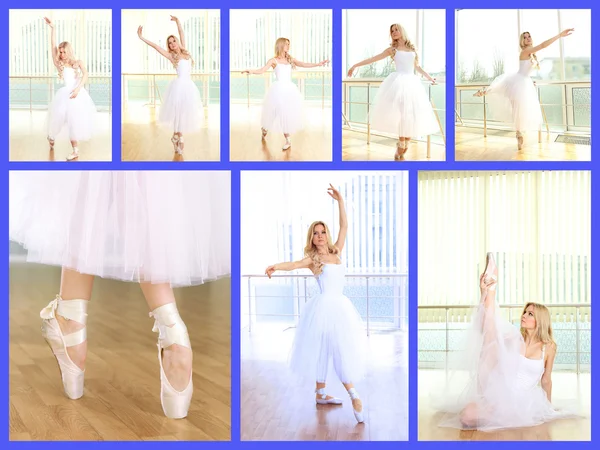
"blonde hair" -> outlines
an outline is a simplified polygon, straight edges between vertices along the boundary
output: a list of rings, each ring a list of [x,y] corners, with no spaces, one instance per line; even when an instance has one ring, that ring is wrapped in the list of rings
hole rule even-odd
[[[328,226],[322,221],[315,221],[310,226],[308,230],[305,248],[304,249],[304,255],[311,258],[313,262],[313,273],[316,275],[320,275],[324,264],[323,264],[316,248],[313,243],[313,237],[314,231],[317,225],[322,225],[325,229],[327,241],[328,253],[331,254],[339,255],[339,250],[333,244]]]
[[[287,52],[283,50],[285,44],[289,44],[290,40],[282,37],[277,39],[274,48],[274,53],[276,60],[282,56],[286,57],[285,58],[292,67],[295,68],[295,64],[294,64],[292,56]]]
[[[533,64],[536,69],[540,69],[539,61],[538,61],[536,53],[531,53],[530,58],[530,59],[533,63]],[[526,31],[522,33],[521,34],[519,40],[519,45],[522,51],[525,47],[524,42],[525,34],[529,34],[531,37],[531,33],[530,33]]]
[[[58,45],[57,50],[58,50],[57,55],[56,65],[58,70],[58,75],[60,79],[62,79],[65,65],[70,65],[74,69],[77,76],[80,77],[80,69],[78,60],[75,58],[73,49],[71,44],[67,41],[63,41]],[[65,61],[60,58],[60,49],[64,49],[67,56],[67,58]]]
[[[536,328],[533,335],[541,342],[556,347],[556,344],[553,338],[553,333],[552,329],[550,312],[546,306],[534,302],[530,302],[525,305],[522,315],[524,314],[529,306],[533,306],[534,315],[536,323]],[[527,331],[521,327],[521,333],[524,338],[527,336]]]
[[[418,64],[418,56],[415,45],[408,39],[406,31],[402,25],[398,23],[390,25],[389,33],[392,34],[393,27],[397,27],[398,31],[402,34],[402,39],[404,46],[415,53],[415,60]],[[395,56],[395,52],[400,44],[400,40],[393,40],[392,38],[391,46],[394,50],[392,58]]]
[[[168,36],[166,41],[167,51],[171,54],[173,62],[173,67],[177,68],[178,63],[181,59],[180,54],[176,52],[171,50],[169,44],[169,39],[173,38],[179,45],[179,49],[182,55],[188,56],[191,61],[192,65],[194,65],[194,61],[189,51],[182,47],[178,39],[175,35],[172,34]]]

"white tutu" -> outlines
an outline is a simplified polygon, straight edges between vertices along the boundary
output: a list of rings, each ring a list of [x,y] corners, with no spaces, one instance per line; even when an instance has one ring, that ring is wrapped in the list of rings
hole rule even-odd
[[[474,428],[483,431],[535,426],[553,420],[577,416],[573,411],[557,410],[548,400],[545,392],[539,384],[544,371],[544,362],[545,346],[541,359],[531,359],[524,356],[524,341],[519,329],[503,319],[497,305],[487,308],[481,303],[475,314],[472,326],[465,337],[464,346],[451,363],[452,370],[446,384],[439,387],[438,398],[433,401],[437,408],[446,413],[438,426],[462,429]],[[471,423],[464,423],[463,410]]]
[[[336,373],[342,382],[356,382],[364,376],[366,344],[366,334],[361,317],[349,299],[342,294],[344,285],[344,267],[340,264],[326,264],[318,280],[322,292],[308,301],[301,314],[289,360],[290,368],[302,378],[313,381],[324,381],[328,366],[332,361]]]
[[[93,133],[94,123],[96,120],[96,107],[87,90],[82,86],[76,98],[70,99],[71,93],[79,82],[74,69],[66,66],[63,71],[63,77],[65,85],[56,92],[49,106],[46,122],[47,135],[54,140],[61,132],[66,127],[68,131],[68,139],[74,141],[87,141],[92,137]]]
[[[177,63],[177,77],[169,83],[164,94],[159,114],[159,122],[174,132],[189,133],[197,131],[201,128],[204,120],[203,111],[203,105],[200,93],[197,87],[191,79],[191,59],[188,60],[182,59]]]
[[[519,72],[508,75],[501,75],[494,80],[486,92],[486,98],[491,118],[503,122],[512,123],[516,131],[535,131],[539,130],[543,122],[542,114],[536,86],[529,75],[533,64],[528,60],[521,60]]]
[[[394,58],[397,71],[387,76],[378,89],[374,102],[370,123],[373,130],[392,134],[401,137],[413,137],[429,135],[441,131],[427,93],[419,77],[414,74],[414,63],[415,53],[396,51]]]
[[[171,283],[173,287],[199,284],[230,274],[230,172],[158,171],[38,171],[34,172],[12,171],[10,177],[9,237],[27,250],[27,262],[63,266],[82,273],[134,282]]]
[[[298,88],[291,80],[291,65],[277,64],[274,70],[277,78],[271,86],[264,100],[262,111],[261,126],[268,131],[288,134],[292,134],[303,129],[303,101],[302,96]]]

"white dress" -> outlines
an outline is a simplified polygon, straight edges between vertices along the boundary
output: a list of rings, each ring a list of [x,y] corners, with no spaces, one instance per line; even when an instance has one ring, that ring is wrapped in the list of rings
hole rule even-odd
[[[575,416],[574,412],[555,409],[548,399],[540,384],[544,369],[544,360],[546,349],[544,344],[541,359],[531,359],[524,356],[524,340],[518,328],[502,318],[497,305],[488,309],[481,303],[465,339],[466,346],[452,365],[460,359],[459,365],[452,368],[461,370],[463,377],[459,383],[454,374],[448,377],[447,384],[441,387],[440,409],[446,412],[439,425],[443,427],[461,428],[470,428],[461,423],[461,411],[468,405],[476,405],[476,428],[483,431],[534,426],[553,420]]]
[[[500,76],[495,79],[487,90],[486,97],[491,117],[501,122],[512,123],[516,131],[535,131],[539,130],[543,122],[540,103],[536,87],[530,75],[534,68],[532,60],[519,60],[519,72],[513,74]]]
[[[70,95],[79,82],[78,73],[71,67],[64,67],[63,72],[63,79],[64,85],[55,93],[54,97],[49,106],[48,113],[46,120],[46,127],[48,137],[55,139],[65,127],[67,129],[69,140],[78,141],[87,141],[92,137],[94,126],[96,119],[96,107],[87,90],[82,86],[77,96],[71,100]]]
[[[188,133],[198,131],[202,126],[204,120],[203,113],[203,104],[199,90],[191,78],[192,59],[180,59],[177,64],[177,77],[169,83],[164,94],[159,114],[159,122],[173,132]]]
[[[361,379],[364,374],[366,343],[366,332],[360,315],[349,299],[343,295],[345,269],[342,264],[324,264],[322,273],[317,277],[320,292],[308,301],[301,314],[290,356],[290,368],[301,377],[311,381],[325,382],[328,365],[332,362],[336,373],[342,382],[355,382]]]
[[[81,273],[132,282],[171,283],[173,287],[194,285],[228,275],[230,270],[230,173],[225,171],[211,172],[188,171],[10,171],[9,234],[11,240],[20,244],[27,250],[27,262],[67,267]]]
[[[297,87],[293,82],[291,76],[293,67],[289,64],[282,64],[280,63],[275,66],[274,71],[276,79],[272,84],[265,98],[262,109],[261,127],[271,132],[290,134],[296,133],[304,128],[303,119],[303,102],[302,95]]]
[[[414,65],[415,61],[415,52],[396,51],[394,57],[396,71],[387,76],[378,89],[374,102],[370,123],[373,130],[392,134],[399,137],[413,137],[429,135],[440,131],[439,126],[429,99],[428,93],[424,87],[421,80],[415,73]]]

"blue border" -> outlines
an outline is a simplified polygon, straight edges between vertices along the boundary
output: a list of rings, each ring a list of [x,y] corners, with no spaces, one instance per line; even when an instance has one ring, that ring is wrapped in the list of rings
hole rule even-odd
[[[440,445],[436,442],[418,442],[417,340],[418,220],[417,191],[419,170],[593,170],[598,162],[517,162],[509,161],[487,162],[454,162],[454,114],[450,108],[454,103],[454,8],[475,9],[553,9],[565,6],[565,2],[532,0],[525,5],[522,1],[508,0],[496,5],[483,6],[481,1],[467,0],[453,2],[437,0],[428,0],[406,5],[386,0],[375,1],[369,6],[364,1],[352,0],[340,1],[306,0],[296,5],[284,4],[279,0],[262,0],[250,5],[240,0],[206,0],[200,3],[189,0],[179,0],[176,9],[219,9],[221,20],[221,162],[122,162],[120,155],[121,125],[121,44],[121,9],[165,9],[166,4],[157,0],[131,0],[82,3],[74,0],[63,0],[61,9],[113,9],[113,128],[112,143],[113,162],[80,162],[71,164],[51,162],[8,162],[8,150],[2,164],[1,200],[4,213],[1,229],[8,236],[8,170],[231,170],[232,189],[232,268],[231,289],[232,323],[231,376],[232,442],[214,443],[176,442],[118,442],[112,444],[120,448],[189,448],[200,445],[204,448],[278,448],[282,443],[240,442],[240,313],[239,309],[240,281],[239,250],[240,228],[240,170],[409,170],[409,260],[410,264],[409,287],[410,304],[409,333],[409,442],[376,442],[368,444],[355,442],[339,442],[315,443],[293,442],[284,444],[297,448],[318,447],[354,449],[365,445],[390,449],[408,446],[435,449]],[[446,95],[447,154],[445,162],[341,162],[341,19],[342,9],[365,9],[398,9],[409,8],[446,9],[447,90]],[[331,59],[333,74],[332,97],[332,124],[333,162],[229,162],[229,9],[312,9],[332,9],[334,39]],[[557,448],[591,448],[591,443],[561,442],[488,442],[482,443],[444,442],[444,446],[450,449],[465,445],[481,446],[487,448],[542,449],[550,445]],[[106,444],[99,442],[81,443],[77,442],[10,442],[9,448],[95,448]],[[0,371],[4,385],[3,398],[7,407],[3,409],[0,418],[6,425],[0,441],[8,441],[8,354],[5,354]],[[48,9],[48,2],[40,0],[21,2],[8,0],[8,9]],[[8,300],[8,241],[3,241],[2,249],[7,257],[1,261],[2,274],[1,281]],[[597,183],[592,175],[592,231],[598,226]],[[592,9],[592,23],[597,23],[598,13],[592,6],[594,2],[573,0],[568,3],[570,9]],[[6,106],[0,111],[5,129],[9,130],[8,89],[0,91],[0,102]],[[6,8],[0,24],[9,35],[9,14]],[[592,26],[592,60],[597,58],[596,43],[597,33]],[[597,242],[592,234],[592,259],[597,256]],[[5,348],[7,348],[9,319],[5,316]],[[4,73],[8,73],[8,57],[1,60]],[[593,263],[592,279],[599,279],[600,273]],[[596,402],[597,390],[592,385],[593,406]],[[599,423],[592,414],[592,430]],[[599,122],[592,114],[592,129]],[[596,91],[592,89],[592,104],[596,102]],[[597,344],[596,334],[592,332],[592,343]],[[9,149],[9,137],[7,131],[5,141]]]

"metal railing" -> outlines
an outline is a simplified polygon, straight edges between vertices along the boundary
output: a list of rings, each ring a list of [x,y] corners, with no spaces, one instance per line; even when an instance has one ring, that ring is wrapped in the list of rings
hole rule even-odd
[[[461,324],[469,324],[464,313],[455,315],[462,320],[451,321],[451,310],[460,310],[464,312],[474,310],[479,305],[418,305],[419,314],[418,321],[419,325],[426,323],[443,324],[444,328],[431,328],[423,329],[419,328],[419,333],[426,331],[444,331],[444,349],[440,350],[422,349],[419,344],[418,352],[425,352],[436,353],[443,352],[446,356],[446,369],[448,361],[447,355],[452,352],[449,345],[450,340],[449,335],[451,331],[463,331],[460,329],[451,329],[448,325],[452,323]],[[591,352],[581,352],[581,309],[586,308],[591,308],[591,303],[578,303],[576,304],[551,304],[547,307],[553,312],[557,308],[569,308],[575,310],[574,317],[569,317],[570,320],[557,321],[553,319],[552,324],[560,323],[575,322],[575,352],[561,352],[560,345],[556,355],[576,353],[576,371],[580,374],[581,354],[591,354]],[[508,310],[508,321],[513,324],[513,310],[519,310],[518,318],[522,314],[524,304],[505,304],[499,306],[499,308]],[[422,311],[427,310],[440,310],[444,312],[436,318],[443,319],[443,323],[437,320],[429,322],[422,319]],[[550,317],[555,318],[555,313]]]
[[[384,80],[377,78],[359,78],[353,79],[343,79],[343,106],[342,117],[345,125],[344,128],[358,132],[362,132],[367,134],[367,144],[370,144],[372,135],[388,137],[384,134],[371,130],[370,117],[370,113],[372,101],[371,96],[371,87],[379,87]],[[439,115],[440,110],[445,112],[445,109],[436,107],[431,94],[432,85],[428,83],[428,96],[437,120],[439,128],[439,132],[443,140],[444,146],[446,145],[446,140],[443,125]],[[362,122],[350,119],[349,109],[351,105],[361,105],[366,106],[366,122]],[[366,102],[355,102],[350,100],[350,90],[354,87],[366,87]],[[431,135],[426,136],[427,150],[427,158],[431,158]],[[357,124],[366,126],[366,132],[358,128],[353,128],[351,124]],[[438,83],[438,85],[445,85],[445,83]]]
[[[331,95],[327,93],[328,87],[331,92],[332,84],[332,75],[331,71],[320,70],[318,71],[299,70],[293,72],[292,79],[297,80],[297,85],[304,99],[308,101],[320,101],[322,109],[331,104]],[[248,108],[254,103],[259,103],[264,100],[264,96],[254,97],[251,92],[251,79],[260,79],[265,83],[264,88],[265,93],[269,88],[273,80],[273,76],[272,72],[266,72],[260,75],[256,75],[242,74],[242,71],[231,71],[231,84],[235,83],[235,79],[239,81],[243,79],[245,84],[244,89],[245,95],[241,98],[232,93],[231,98],[232,102],[236,101],[246,103]],[[320,86],[320,95],[308,95],[309,80],[316,80],[320,82],[316,85]]]
[[[364,286],[366,291],[364,295],[356,296],[346,295],[351,301],[354,297],[366,300],[366,312],[365,319],[367,336],[369,336],[371,331],[371,323],[372,319],[389,319],[396,320],[402,323],[408,320],[407,315],[397,315],[383,316],[371,315],[370,306],[371,298],[375,297],[378,299],[395,299],[404,298],[404,302],[408,302],[408,274],[347,274],[344,278],[355,279],[365,279]],[[300,313],[290,314],[269,314],[253,312],[253,302],[260,298],[281,298],[281,296],[270,296],[253,294],[252,284],[253,280],[269,278],[266,275],[262,274],[250,275],[242,275],[242,280],[246,279],[247,293],[242,295],[242,300],[245,298],[248,302],[248,331],[252,333],[252,319],[259,316],[280,317],[292,317],[297,318],[301,315]],[[398,288],[404,291],[402,296],[394,296],[372,295],[369,288],[373,286],[372,278],[386,278],[401,279],[402,285],[397,285]],[[312,275],[272,275],[271,278],[296,279],[302,281],[302,293],[290,296],[296,300],[296,307],[297,311],[301,311],[301,302],[303,299],[304,304],[311,298],[308,287],[308,280],[316,278]]]
[[[580,107],[591,107],[591,103],[578,103],[576,104],[572,101],[573,97],[573,90],[577,88],[584,88],[591,89],[591,83],[579,81],[567,82],[548,82],[536,81],[536,86],[538,94],[538,98],[541,98],[540,87],[549,86],[561,86],[561,103],[549,103],[540,101],[541,110],[543,119],[543,128],[545,128],[548,137],[550,133],[550,125],[558,125],[564,127],[565,132],[570,131],[582,132],[588,135],[591,133],[591,127],[587,126],[578,126],[574,125],[575,108]],[[481,97],[473,97],[483,99],[480,101],[472,101],[470,102],[462,101],[462,92],[471,92],[475,93],[482,89],[488,88],[490,84],[457,84],[455,87],[455,124],[459,123],[464,126],[466,120],[474,124],[483,124],[484,137],[487,137],[488,123],[493,121],[488,120],[488,105],[485,95]],[[482,119],[465,119],[461,113],[463,105],[483,106],[483,115]],[[547,107],[561,107],[563,120],[561,123],[549,123],[546,112]],[[542,143],[542,126],[538,131],[538,142]]]
[[[9,76],[9,107],[12,109],[29,109],[30,112],[36,109],[46,109],[53,98],[57,88],[62,87],[62,84],[56,76]],[[95,101],[97,107],[101,110],[105,108],[110,112],[112,109],[112,76],[88,76],[88,82],[83,86]],[[93,86],[106,86],[107,89],[106,94],[101,96],[105,101],[100,101],[94,91]],[[22,102],[19,98],[25,98]]]
[[[168,85],[178,75],[167,73],[122,73],[122,90],[123,106],[127,107],[128,102],[133,101],[138,101],[145,102],[143,106],[157,107],[162,101],[162,94]],[[203,104],[206,108],[211,102],[220,101],[220,74],[208,73],[202,73],[200,74],[191,74],[191,78],[194,83],[200,83],[199,91],[200,91]]]

